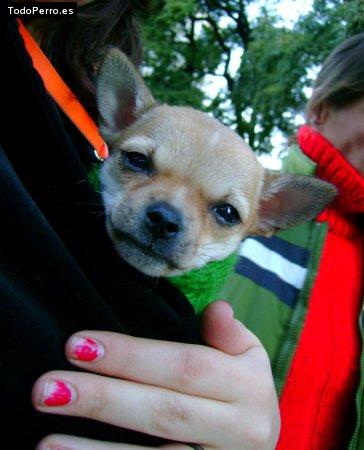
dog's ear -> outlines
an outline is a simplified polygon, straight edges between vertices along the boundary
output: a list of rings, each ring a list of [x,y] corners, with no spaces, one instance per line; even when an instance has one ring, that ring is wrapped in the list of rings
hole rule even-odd
[[[311,176],[304,176],[285,174],[276,174],[266,170],[263,188],[259,206],[257,229],[253,232],[268,236],[281,229],[287,228],[312,219],[320,212],[333,200],[337,193],[336,189],[332,184]]]
[[[126,55],[116,48],[111,48],[107,53],[100,67],[97,82],[97,104],[101,119],[101,129],[105,137],[118,133],[123,129],[131,124],[144,112],[150,108],[155,104],[153,97],[146,86],[140,74],[129,60]]]

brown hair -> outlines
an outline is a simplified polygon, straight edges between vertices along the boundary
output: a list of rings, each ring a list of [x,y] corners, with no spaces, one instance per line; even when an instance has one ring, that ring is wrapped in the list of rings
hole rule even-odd
[[[28,23],[33,33],[40,38],[40,45],[49,58],[78,98],[93,116],[97,118],[94,83],[93,83],[98,64],[106,49],[111,46],[116,46],[129,56],[136,66],[140,65],[141,57],[141,44],[138,24],[135,17],[137,11],[141,11],[148,1],[128,0],[96,0],[78,8],[78,17],[35,19]]]
[[[364,95],[364,32],[349,38],[335,48],[324,63],[314,85],[313,93],[307,105],[306,112],[306,117],[309,119],[312,112],[316,110],[325,103],[334,108],[340,108],[348,105]]]

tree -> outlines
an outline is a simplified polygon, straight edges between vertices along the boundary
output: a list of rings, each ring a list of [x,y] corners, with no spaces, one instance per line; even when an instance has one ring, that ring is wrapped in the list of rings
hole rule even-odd
[[[228,126],[235,128],[254,150],[265,152],[271,151],[271,137],[278,130],[287,136],[294,132],[296,113],[302,113],[306,102],[305,89],[312,84],[310,73],[321,64],[333,47],[348,36],[364,30],[364,0],[315,0],[311,11],[297,20],[293,27],[283,26],[280,18],[269,7],[273,2],[268,0],[258,19],[250,20],[246,9],[257,0],[153,0],[152,13],[143,23],[145,56],[144,75],[157,99],[171,104],[188,105],[210,112]],[[226,85],[214,98],[210,98],[205,88],[207,78],[212,75],[222,77]],[[232,60],[240,59],[235,55],[242,55],[237,70],[231,70]]]

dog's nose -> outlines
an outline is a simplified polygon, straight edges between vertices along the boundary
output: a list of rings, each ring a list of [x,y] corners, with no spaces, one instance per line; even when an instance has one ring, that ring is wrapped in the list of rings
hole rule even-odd
[[[158,238],[167,239],[176,237],[180,232],[182,228],[182,218],[180,213],[172,206],[167,203],[163,202],[159,202],[146,207],[146,223],[150,231],[154,238]]]

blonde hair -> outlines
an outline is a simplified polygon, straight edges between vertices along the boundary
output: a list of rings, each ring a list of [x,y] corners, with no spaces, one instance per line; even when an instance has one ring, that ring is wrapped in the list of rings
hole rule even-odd
[[[314,85],[313,93],[307,105],[306,112],[306,116],[308,120],[312,114],[325,104],[331,107],[338,108],[344,107],[364,96],[364,32],[347,39],[334,49],[322,66]]]

